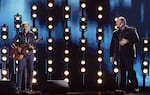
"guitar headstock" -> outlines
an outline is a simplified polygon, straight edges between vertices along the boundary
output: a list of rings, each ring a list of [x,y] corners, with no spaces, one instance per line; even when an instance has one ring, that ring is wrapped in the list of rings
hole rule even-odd
[[[43,36],[42,38],[40,38],[36,39],[36,43],[38,43],[44,40]]]

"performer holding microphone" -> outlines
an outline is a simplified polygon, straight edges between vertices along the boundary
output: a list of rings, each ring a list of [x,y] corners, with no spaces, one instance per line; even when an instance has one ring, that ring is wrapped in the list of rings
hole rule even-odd
[[[113,32],[113,34],[110,47],[110,62],[113,63],[114,63],[115,60],[119,65],[119,67],[121,78],[119,86],[120,90],[125,91],[127,90],[127,86],[126,81],[131,88],[132,86],[132,91],[138,91],[138,85],[135,71],[134,70],[134,61],[136,57],[136,48],[135,44],[139,41],[139,37],[137,32],[136,29],[137,28],[127,26],[126,21],[127,20],[123,17],[121,16],[117,18],[116,25],[118,29]],[[126,75],[126,70],[128,74],[128,78]]]

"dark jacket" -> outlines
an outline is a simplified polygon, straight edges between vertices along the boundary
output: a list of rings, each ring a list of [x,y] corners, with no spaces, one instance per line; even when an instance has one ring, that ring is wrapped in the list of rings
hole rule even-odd
[[[132,58],[136,57],[136,51],[135,44],[138,42],[139,38],[138,34],[137,33],[136,28],[126,26],[125,28],[126,29],[122,31],[120,30],[116,30],[114,31],[110,47],[110,57],[114,57],[117,61],[120,57]],[[121,46],[119,45],[119,41],[123,38],[130,40],[129,41],[129,43],[125,44],[127,45]]]
[[[27,36],[25,38],[24,32],[19,32],[15,37],[12,42],[13,43],[17,45],[28,44],[35,44],[36,40],[35,42],[35,37],[33,33],[29,32],[25,35]]]

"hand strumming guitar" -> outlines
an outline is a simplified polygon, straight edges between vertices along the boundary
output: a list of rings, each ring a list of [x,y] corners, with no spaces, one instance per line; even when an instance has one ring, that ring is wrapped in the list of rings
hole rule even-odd
[[[18,53],[21,53],[22,52],[22,48],[17,46],[13,43],[12,45],[14,49],[15,47],[18,51]]]
[[[22,48],[21,47],[17,47],[18,52],[21,53],[22,52]]]
[[[30,50],[31,48],[33,50],[35,48],[33,44],[29,44],[28,48],[29,47]]]

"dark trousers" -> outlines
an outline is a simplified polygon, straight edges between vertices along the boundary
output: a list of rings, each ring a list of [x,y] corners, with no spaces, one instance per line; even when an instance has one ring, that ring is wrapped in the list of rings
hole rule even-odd
[[[131,89],[131,90],[137,88],[138,86],[136,75],[134,68],[134,57],[132,58],[127,58],[127,56],[125,57],[126,56],[120,58],[120,69],[121,77],[120,86],[121,90],[126,90],[127,88],[128,90],[127,85],[130,85]]]
[[[24,72],[27,72],[27,77],[25,77],[27,81],[26,85],[28,86],[26,87],[31,89],[32,87],[32,80],[33,76],[34,62],[34,55],[32,51],[30,51],[29,54],[25,55],[23,59],[19,61],[18,68],[17,84],[17,87],[21,88],[22,84],[23,72],[25,69],[25,67],[27,71]]]

